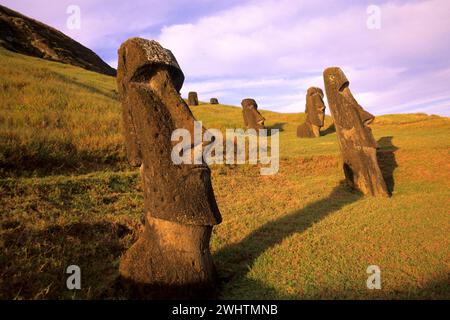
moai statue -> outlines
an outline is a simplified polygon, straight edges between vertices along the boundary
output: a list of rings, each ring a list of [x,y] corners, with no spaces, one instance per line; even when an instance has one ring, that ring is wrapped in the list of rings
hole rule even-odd
[[[211,98],[210,100],[210,104],[218,104],[219,103],[217,98]]]
[[[256,129],[256,130],[264,128],[264,124],[265,118],[261,115],[257,109],[258,107],[256,101],[253,99],[247,98],[242,100],[241,104],[243,108],[243,113],[244,123],[246,127],[247,128]]]
[[[196,92],[189,92],[188,95],[188,105],[191,106],[196,106],[200,103],[198,101],[198,96]]]
[[[324,126],[325,110],[325,105],[323,101],[324,94],[321,88],[312,87],[307,90],[306,101],[306,107],[305,111],[306,117],[305,123],[297,127],[297,137],[308,138],[320,137],[320,128]]]
[[[184,76],[175,58],[170,51],[161,47],[158,42],[137,38],[131,38],[122,44],[118,52],[118,68],[117,81],[122,104],[127,154],[131,164],[141,167],[144,196],[145,218],[144,230],[137,241],[123,256],[120,263],[120,274],[125,283],[129,283],[140,292],[144,291],[147,296],[158,298],[173,298],[202,297],[213,290],[215,285],[215,270],[209,248],[209,242],[213,225],[221,223],[221,216],[217,206],[210,179],[210,170],[205,163],[200,165],[174,164],[171,158],[172,146],[178,142],[171,142],[172,132],[178,128],[185,128],[193,134],[195,120],[189,108],[179,94],[184,80]]]
[[[333,117],[343,160],[343,167],[345,176],[348,183],[353,187],[359,190],[366,195],[381,196],[389,196],[388,191],[377,161],[377,144],[368,125],[373,122],[374,116],[363,109],[357,102],[353,96],[349,88],[349,82],[341,69],[336,67],[328,68],[324,71],[324,81],[326,93],[330,110]]]

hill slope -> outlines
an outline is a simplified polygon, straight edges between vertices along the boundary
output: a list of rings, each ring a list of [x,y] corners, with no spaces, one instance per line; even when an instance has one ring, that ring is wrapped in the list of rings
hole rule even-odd
[[[365,198],[341,184],[343,177],[336,134],[329,130],[320,139],[298,139],[295,135],[296,126],[304,120],[304,114],[281,114],[262,110],[268,126],[280,129],[281,160],[279,174],[261,177],[257,166],[212,166],[212,182],[224,222],[214,229],[211,246],[221,281],[221,298],[280,298],[290,299],[331,298],[450,298],[449,280],[450,268],[450,221],[448,217],[450,193],[450,119],[420,114],[380,116],[371,128],[380,145],[380,163],[394,195],[390,199]],[[0,49],[0,247],[0,298],[48,299],[53,298],[122,298],[128,295],[115,286],[120,255],[136,240],[143,203],[138,171],[130,168],[124,159],[120,109],[113,78],[70,66],[20,55]],[[206,127],[223,129],[243,126],[241,109],[230,106],[202,104],[191,109]],[[82,267],[82,290],[74,293],[66,289],[64,269],[72,263]],[[368,265],[378,265],[382,273],[382,290],[367,290]],[[331,123],[328,117],[325,130]]]
[[[59,31],[51,27],[33,19],[27,17],[6,7],[0,5],[0,45],[12,51],[28,55],[78,66],[93,71],[109,75],[115,75],[116,71],[106,63],[92,51]]]

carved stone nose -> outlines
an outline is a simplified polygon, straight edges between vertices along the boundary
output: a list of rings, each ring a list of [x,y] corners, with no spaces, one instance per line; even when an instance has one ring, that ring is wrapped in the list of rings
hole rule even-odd
[[[359,114],[360,114],[361,119],[364,125],[368,125],[372,123],[374,121],[375,117],[375,116],[368,112],[364,110],[360,110]]]

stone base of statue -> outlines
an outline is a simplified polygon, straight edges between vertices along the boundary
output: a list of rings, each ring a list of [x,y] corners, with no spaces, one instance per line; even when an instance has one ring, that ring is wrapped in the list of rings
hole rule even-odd
[[[174,299],[211,298],[215,296],[216,278],[216,273],[209,247],[209,243],[212,226],[200,226],[181,224],[147,216],[144,232],[140,236],[138,240],[124,255],[121,260],[119,269],[122,283],[126,286],[130,297],[158,299]]]
[[[304,138],[315,138],[320,137],[320,127],[315,126],[311,125],[308,123],[303,123],[297,127],[297,137]]]

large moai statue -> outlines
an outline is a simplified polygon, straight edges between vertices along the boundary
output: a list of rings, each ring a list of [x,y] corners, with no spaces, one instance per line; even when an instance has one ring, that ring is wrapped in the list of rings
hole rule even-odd
[[[131,284],[132,292],[145,292],[146,297],[163,298],[179,298],[204,297],[215,288],[215,270],[209,248],[209,241],[213,226],[221,222],[221,216],[217,206],[210,179],[210,170],[205,163],[200,165],[174,164],[171,159],[172,145],[171,136],[174,129],[181,128],[189,130],[193,138],[194,118],[189,108],[179,94],[184,80],[184,76],[175,58],[170,51],[163,48],[159,43],[139,38],[131,38],[122,44],[118,52],[118,72],[117,79],[120,97],[122,104],[127,154],[131,164],[141,167],[144,197],[145,217],[145,226],[137,241],[123,256],[120,263],[120,274],[124,283]]]
[[[218,104],[219,103],[217,98],[211,98],[210,100],[210,104]]]
[[[243,99],[241,103],[242,107],[244,123],[247,129],[262,129],[264,128],[264,124],[265,118],[261,115],[257,109],[258,107],[256,102],[254,99],[246,98],[247,99]]]
[[[199,105],[197,92],[189,92],[188,95],[188,105],[191,106],[195,106]]]
[[[306,106],[305,110],[306,118],[305,123],[304,123],[297,127],[297,136],[304,138],[311,138],[320,137],[320,129],[324,126],[325,110],[325,105],[323,101],[324,95],[322,89],[315,87],[311,87],[307,90],[306,99]]]
[[[353,96],[349,88],[349,82],[342,70],[336,67],[328,68],[324,71],[324,81],[326,93],[330,110],[333,117],[343,160],[343,167],[345,176],[348,183],[353,187],[359,190],[366,195],[381,196],[389,196],[387,188],[378,164],[376,152],[377,144],[368,125],[374,120],[374,116],[363,109],[357,102]]]

